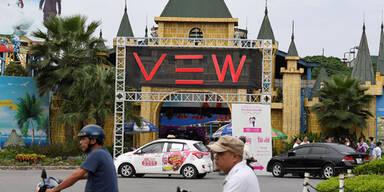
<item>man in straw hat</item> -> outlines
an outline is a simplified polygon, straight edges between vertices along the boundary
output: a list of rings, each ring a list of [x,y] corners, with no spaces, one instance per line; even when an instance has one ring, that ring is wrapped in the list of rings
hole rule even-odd
[[[223,171],[227,176],[223,182],[223,192],[260,192],[260,190],[257,177],[251,168],[247,166],[245,161],[243,161],[243,153],[244,143],[239,139],[235,137],[226,135],[221,137],[218,141],[213,144],[208,146],[214,153],[214,158],[216,165],[218,169]]]

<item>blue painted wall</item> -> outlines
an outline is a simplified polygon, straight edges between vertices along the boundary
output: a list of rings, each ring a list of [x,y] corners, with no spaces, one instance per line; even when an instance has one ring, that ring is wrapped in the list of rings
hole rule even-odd
[[[40,116],[40,120],[44,120],[49,122],[49,101],[48,96],[38,97],[38,91],[34,80],[30,77],[20,77],[0,76],[0,144],[1,148],[13,129],[24,139],[26,145],[30,145],[32,142],[32,126],[34,129],[35,135],[34,139],[34,143],[38,144],[40,139],[40,144],[44,144],[48,142],[49,128],[49,123],[45,130],[43,125],[37,121],[33,120],[32,119],[31,123],[27,123],[22,127],[18,127],[18,120],[16,117],[18,113],[22,113],[19,107],[20,101],[25,98],[27,92],[31,98],[33,94],[40,102],[40,108],[42,112]]]

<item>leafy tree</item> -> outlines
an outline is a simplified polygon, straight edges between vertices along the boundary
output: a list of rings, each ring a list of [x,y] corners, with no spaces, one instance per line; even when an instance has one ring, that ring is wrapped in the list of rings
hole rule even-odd
[[[39,30],[31,34],[35,37],[44,39],[44,43],[35,45],[31,47],[32,54],[42,59],[36,63],[31,67],[37,71],[36,80],[40,95],[46,94],[54,88],[57,94],[65,97],[68,90],[74,81],[72,74],[80,68],[91,64],[95,64],[95,48],[98,43],[103,42],[103,40],[92,36],[92,35],[100,24],[99,22],[92,22],[88,25],[86,25],[86,18],[81,16],[73,16],[69,17],[53,17],[45,22],[44,25],[47,29],[47,33]]]
[[[18,98],[19,102],[17,105],[18,109],[17,113],[15,117],[17,121],[19,127],[24,136],[27,136],[29,128],[31,127],[32,131],[32,145],[34,145],[34,139],[35,133],[34,122],[32,121],[38,121],[41,115],[43,110],[40,106],[41,102],[36,99],[35,95],[32,95],[32,98],[27,92],[25,98]]]
[[[373,96],[364,94],[368,88],[362,87],[360,85],[360,81],[350,78],[349,76],[343,77],[334,76],[331,80],[325,82],[325,87],[319,90],[321,102],[313,106],[312,110],[316,112],[319,122],[320,120],[321,127],[330,129],[335,136],[339,136],[356,126],[363,128],[366,128],[366,119],[373,114],[366,110],[369,106],[369,103]]]
[[[26,74],[27,74],[25,69],[24,68],[21,64],[12,63],[8,65],[7,66],[4,72],[5,77],[6,76],[26,76]]]
[[[103,40],[92,36],[92,35],[100,24],[99,22],[91,22],[88,26],[86,23],[86,18],[81,16],[73,16],[69,17],[53,17],[45,22],[44,25],[47,30],[46,32],[39,30],[31,34],[35,37],[44,39],[44,43],[35,45],[31,47],[32,55],[41,58],[39,61],[32,63],[31,69],[34,69],[37,73],[35,77],[40,96],[46,94],[53,90],[56,95],[65,100],[71,100],[67,93],[74,81],[73,73],[88,65],[95,65],[96,60],[95,57],[97,49],[95,49],[97,44],[104,41]],[[72,124],[75,122],[65,122],[65,134],[67,139],[70,139],[73,135]]]
[[[308,56],[303,59],[307,62],[314,62],[319,64],[319,67],[314,68],[312,72],[312,79],[316,79],[320,71],[320,66],[324,66],[327,72],[327,73],[330,77],[334,75],[343,76],[350,76],[352,69],[344,65],[339,58],[335,57],[315,56]]]

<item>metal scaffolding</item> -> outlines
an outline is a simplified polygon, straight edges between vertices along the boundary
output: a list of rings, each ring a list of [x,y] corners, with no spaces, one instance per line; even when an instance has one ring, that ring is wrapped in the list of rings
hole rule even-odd
[[[181,102],[234,103],[252,103],[271,104],[272,64],[273,54],[273,45],[272,40],[257,40],[235,39],[207,39],[185,38],[163,38],[145,37],[141,38],[135,37],[116,37],[116,63],[115,96],[114,131],[114,144],[113,157],[115,158],[123,153],[124,141],[124,102]],[[187,48],[215,48],[238,49],[259,49],[263,53],[262,66],[262,86],[260,94],[247,94],[225,93],[190,93],[150,92],[134,92],[125,90],[126,58],[126,47],[164,47]]]

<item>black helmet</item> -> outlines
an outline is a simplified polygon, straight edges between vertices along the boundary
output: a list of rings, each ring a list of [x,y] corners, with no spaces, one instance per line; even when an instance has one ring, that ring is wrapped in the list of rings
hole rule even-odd
[[[97,143],[101,145],[105,144],[104,143],[105,135],[104,131],[100,126],[91,124],[92,125],[88,125],[82,128],[78,134],[78,137],[88,137],[90,139],[96,139]]]

